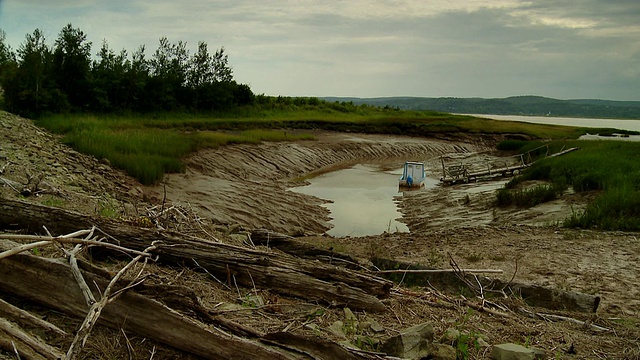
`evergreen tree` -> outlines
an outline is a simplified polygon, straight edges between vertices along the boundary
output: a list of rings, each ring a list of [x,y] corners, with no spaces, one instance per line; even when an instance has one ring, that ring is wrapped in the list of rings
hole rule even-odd
[[[132,63],[127,58],[127,53],[124,49],[118,54],[108,47],[106,40],[103,40],[102,46],[100,50],[97,54],[97,60],[93,62],[92,71],[91,69],[93,89],[92,88],[93,98],[91,104],[91,108],[98,111],[111,111],[121,109],[126,106],[128,93],[126,75]]]
[[[7,80],[11,78],[15,73],[17,66],[15,54],[11,48],[6,42],[6,33],[0,29],[0,106],[4,106],[4,88],[6,88]]]
[[[128,67],[126,67],[125,80],[125,84],[126,94],[124,108],[139,111],[144,111],[152,108],[153,100],[148,96],[146,91],[150,77],[150,69],[149,62],[146,58],[145,53],[145,46],[141,44],[132,54],[132,58]]]
[[[67,109],[66,97],[58,89],[52,75],[52,54],[50,48],[46,45],[44,35],[40,29],[36,29],[32,34],[27,34],[25,40],[17,50],[18,60],[18,66],[16,70],[5,82],[5,100],[9,110],[27,116],[38,116],[44,112],[59,112]]]
[[[56,76],[56,80],[58,87],[67,97],[71,105],[77,109],[85,109],[91,101],[92,96],[91,91],[90,77],[91,61],[91,42],[87,41],[87,36],[79,28],[73,28],[71,24],[67,24],[61,31],[55,42],[54,57],[53,65]]]
[[[228,57],[224,51],[224,47],[221,47],[213,56],[212,60],[213,64],[213,69],[214,77],[215,81],[222,82],[229,82],[233,81],[233,73],[231,68],[228,63]]]
[[[189,54],[186,48],[186,43],[181,41],[176,44],[171,44],[166,37],[162,37],[159,42],[159,46],[149,63],[151,71],[151,78],[149,84],[149,93],[155,98],[156,102],[162,109],[166,110],[177,109],[181,104],[184,105],[182,101],[186,100],[186,94],[185,87],[187,82],[188,64]]]
[[[28,116],[40,116],[43,112],[84,111],[95,111],[106,112],[126,110],[141,111],[174,110],[218,110],[252,103],[255,98],[248,85],[238,84],[233,80],[233,73],[223,47],[210,55],[206,42],[199,42],[197,51],[191,58],[184,42],[170,43],[166,37],[160,38],[159,46],[150,59],[146,58],[144,45],[135,50],[129,58],[125,49],[116,54],[104,40],[93,60],[91,54],[91,43],[84,32],[68,24],[61,30],[53,48],[46,45],[44,35],[40,29],[26,35],[25,42],[20,45],[16,56],[5,43],[6,35],[0,29],[0,84],[4,93],[4,105],[11,111]]]

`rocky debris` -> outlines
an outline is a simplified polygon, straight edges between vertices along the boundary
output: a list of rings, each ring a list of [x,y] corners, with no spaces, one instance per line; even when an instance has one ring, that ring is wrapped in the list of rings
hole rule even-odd
[[[456,349],[449,345],[445,344],[438,343],[434,343],[431,348],[430,353],[428,358],[435,360],[457,360],[457,354]]]
[[[455,344],[460,336],[461,335],[459,330],[452,328],[450,328],[445,331],[439,342],[452,345],[456,345]]]
[[[411,359],[419,359],[427,356],[431,353],[433,338],[434,340],[434,330],[431,323],[422,323],[406,329],[399,334],[390,338],[384,342],[381,348],[382,352],[392,356]]]
[[[346,335],[344,331],[344,324],[341,320],[337,320],[330,325],[327,330],[336,336],[340,338],[347,339]]]
[[[354,326],[357,326],[358,324],[358,320],[357,318],[350,308],[347,307],[343,308],[343,309],[345,317],[345,321],[348,323],[354,324]]]
[[[525,360],[544,359],[546,355],[544,351],[539,349],[533,348],[528,348],[517,344],[509,343],[494,346],[492,353],[492,358],[496,360]]]
[[[32,121],[0,110],[0,192],[0,196],[11,197],[21,196],[28,197],[33,201],[59,206],[84,213],[93,214],[113,208],[119,211],[125,201],[142,203],[146,195],[138,183],[119,170],[115,169],[93,157],[79,153],[60,142],[60,137],[49,133],[36,126]]]

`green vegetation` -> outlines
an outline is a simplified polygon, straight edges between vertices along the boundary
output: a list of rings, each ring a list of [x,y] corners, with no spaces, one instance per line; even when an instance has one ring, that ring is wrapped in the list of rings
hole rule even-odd
[[[107,159],[116,167],[123,169],[143,183],[150,184],[159,181],[165,173],[184,171],[183,158],[200,149],[240,143],[258,143],[262,141],[292,141],[314,139],[304,131],[318,129],[333,131],[385,134],[410,134],[416,136],[433,136],[456,132],[484,134],[522,133],[532,137],[575,138],[584,133],[583,129],[546,125],[536,125],[513,122],[500,122],[484,119],[433,112],[412,112],[343,103],[329,103],[313,98],[268,97],[261,95],[256,97],[256,104],[211,113],[167,112],[123,115],[105,114],[58,114],[41,117],[36,123],[52,132],[64,135],[63,142],[84,153]]]
[[[104,41],[94,58],[91,44],[83,31],[68,24],[61,30],[52,47],[40,29],[35,29],[15,51],[6,42],[5,33],[0,29],[0,85],[4,91],[1,104],[7,111],[34,118],[49,114],[87,111],[104,113],[130,111],[140,112],[169,111],[201,111],[224,110],[253,103],[254,95],[248,85],[235,83],[224,47],[210,54],[206,42],[199,42],[195,53],[190,54],[184,41],[170,43],[166,37],[160,37],[158,47],[148,59],[145,45],[140,46],[130,54],[123,50],[117,53]]]
[[[262,141],[292,141],[313,139],[313,135],[283,130],[257,129],[212,132],[208,131],[184,131],[190,126],[184,126],[189,120],[174,128],[169,128],[166,123],[159,122],[157,127],[153,127],[151,118],[141,117],[126,117],[79,115],[55,115],[40,119],[37,123],[55,133],[64,135],[63,142],[86,154],[90,154],[99,159],[108,159],[113,166],[124,170],[144,184],[150,184],[159,181],[165,173],[184,171],[182,159],[191,153],[203,148],[215,148],[229,144],[248,143],[258,143]]]
[[[566,190],[566,184],[552,184],[550,185],[538,185],[532,188],[521,189],[517,190],[511,190],[507,188],[499,190],[497,194],[497,206],[504,206],[515,205],[519,207],[530,207],[556,199]]]
[[[576,193],[593,192],[596,196],[594,201],[590,203],[584,211],[573,213],[563,224],[569,227],[592,228],[611,230],[636,231],[640,229],[640,148],[640,143],[621,141],[564,141],[552,144],[552,148],[566,147],[581,147],[577,151],[558,157],[542,159],[507,184],[497,195],[497,203],[502,206],[514,205],[521,206],[531,206],[554,199],[558,196],[570,185]],[[541,180],[548,181],[550,185],[538,185],[534,188],[516,189],[525,180]],[[533,144],[523,146],[521,151]]]

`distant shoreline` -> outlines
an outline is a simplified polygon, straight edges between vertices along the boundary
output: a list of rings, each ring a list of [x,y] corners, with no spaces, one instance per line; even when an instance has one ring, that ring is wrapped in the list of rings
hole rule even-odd
[[[634,131],[640,131],[640,119],[619,119],[597,118],[575,117],[540,116],[510,115],[479,114],[456,114],[459,115],[466,115],[497,120],[514,121],[534,123],[539,124],[558,125],[597,128],[611,128]]]
[[[365,104],[383,107],[390,107],[402,110],[426,110],[450,113],[467,114],[484,114],[489,115],[494,114],[526,116],[539,116],[544,117],[548,114],[557,117],[575,117],[599,119],[609,118],[614,119],[640,119],[640,101],[623,101],[587,99],[562,100],[537,96],[514,96],[505,98],[459,98],[443,97],[439,98],[419,97],[350,98],[320,98],[327,101],[352,102],[357,105]]]

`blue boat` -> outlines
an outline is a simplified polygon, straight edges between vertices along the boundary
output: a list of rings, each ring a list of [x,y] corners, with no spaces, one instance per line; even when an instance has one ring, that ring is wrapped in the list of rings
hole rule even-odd
[[[426,177],[426,172],[424,162],[407,161],[404,165],[403,174],[399,181],[399,187],[409,189],[420,188],[424,185]]]

